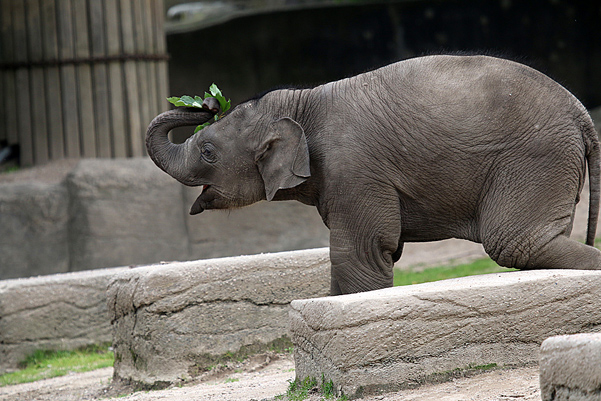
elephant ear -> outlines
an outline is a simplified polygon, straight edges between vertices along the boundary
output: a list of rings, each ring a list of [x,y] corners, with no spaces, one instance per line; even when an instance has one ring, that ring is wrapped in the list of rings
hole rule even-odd
[[[304,132],[301,126],[296,122],[288,117],[284,117],[272,123],[270,129],[257,150],[255,159],[260,173],[264,181],[266,197],[268,201],[272,200],[278,190],[292,188],[302,183],[310,177],[310,168],[309,151]]]

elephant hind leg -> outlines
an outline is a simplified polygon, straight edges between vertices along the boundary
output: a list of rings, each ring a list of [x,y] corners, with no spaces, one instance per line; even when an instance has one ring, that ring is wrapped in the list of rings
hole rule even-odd
[[[595,248],[571,239],[565,236],[558,236],[541,248],[529,261],[527,268],[532,269],[570,269],[593,270],[601,270],[601,251]]]
[[[564,235],[558,235],[545,242],[537,241],[536,245],[529,242],[525,236],[519,236],[505,246],[499,246],[491,247],[489,242],[483,244],[490,257],[502,266],[523,269],[566,269],[601,270],[601,251],[595,248],[571,239]]]

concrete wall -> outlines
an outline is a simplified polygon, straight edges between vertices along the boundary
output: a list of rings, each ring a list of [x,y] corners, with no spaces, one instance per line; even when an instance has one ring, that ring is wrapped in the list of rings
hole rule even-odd
[[[74,349],[85,345],[112,342],[116,353],[115,367],[118,378],[149,384],[165,381],[177,381],[203,369],[225,353],[256,352],[278,343],[291,344],[288,338],[288,305],[294,299],[326,296],[329,291],[329,265],[328,248],[310,250],[151,265],[134,268],[112,268],[0,281],[0,374],[15,369],[26,356],[38,349]]]
[[[290,328],[294,347],[297,378],[315,377],[333,381],[334,387],[352,399],[364,395],[407,388],[420,383],[448,378],[454,370],[490,364],[506,367],[538,364],[540,345],[548,336],[601,331],[601,271],[567,270],[535,270],[500,273],[467,277],[348,295],[293,301],[290,305]]]
[[[231,211],[208,211],[198,216],[189,216],[188,211],[199,189],[185,187],[158,169],[148,158],[112,160],[102,159],[87,159],[80,161],[64,180],[52,183],[28,182],[16,182],[0,183],[0,279],[4,279],[126,265],[139,265],[164,261],[201,259],[215,257],[320,247],[328,245],[328,232],[315,209],[296,202],[263,202],[250,207]]]
[[[39,349],[51,349],[56,350],[73,349],[87,345],[112,342],[112,338],[106,300],[106,289],[110,279],[118,272],[130,269],[124,268],[114,268],[22,279],[17,279],[0,281],[0,374],[15,369],[26,356]]]
[[[268,349],[273,343],[288,343],[288,304],[297,297],[310,298],[325,296],[329,293],[330,262],[327,248],[166,264],[161,266],[148,266],[121,272],[110,281],[107,293],[107,301],[113,333],[115,354],[115,378],[150,386],[177,382],[196,376],[226,353],[235,354]]]

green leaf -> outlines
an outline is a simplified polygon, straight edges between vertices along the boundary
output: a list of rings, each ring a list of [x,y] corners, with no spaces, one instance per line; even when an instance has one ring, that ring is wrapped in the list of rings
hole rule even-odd
[[[195,128],[194,133],[196,133],[206,127],[210,125],[211,123],[209,122],[207,122],[201,125],[199,125]]]
[[[167,98],[168,101],[178,107],[189,107],[202,108],[203,100],[213,96],[220,104],[221,112],[219,115],[215,115],[215,121],[222,117],[231,107],[231,100],[226,100],[221,91],[214,82],[210,87],[208,92],[204,92],[204,99],[199,96],[192,97],[187,95],[181,97],[171,97]],[[195,131],[196,132],[208,125],[210,123],[206,123],[197,127]]]
[[[222,97],[224,97],[223,96],[220,90],[214,82],[210,87],[209,90],[212,95],[217,98]]]
[[[171,97],[167,98],[168,101],[176,106],[185,106],[184,102],[181,101],[179,97]]]
[[[202,108],[202,101],[204,100],[197,96],[194,98],[190,96],[186,95],[185,95],[180,98],[176,97],[171,97],[166,99],[176,106],[181,107],[179,106],[189,107]]]
[[[227,112],[231,107],[231,99],[228,99],[226,102],[224,97],[224,99],[225,103],[222,105],[222,109],[223,113]]]
[[[190,107],[202,108],[202,101],[199,102],[190,96],[184,95],[186,96],[182,96],[181,100],[183,101]]]
[[[226,100],[219,88],[214,83],[210,86],[209,90],[211,94],[211,96],[216,98],[219,102],[222,113],[224,113],[228,111],[231,107],[231,100]],[[206,92],[205,94],[205,98],[206,98],[208,94]]]

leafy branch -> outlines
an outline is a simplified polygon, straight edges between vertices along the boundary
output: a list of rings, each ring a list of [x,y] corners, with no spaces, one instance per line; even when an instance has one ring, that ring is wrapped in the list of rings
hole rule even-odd
[[[220,103],[221,113],[215,115],[214,120],[216,121],[224,116],[227,111],[231,108],[231,100],[226,100],[221,91],[214,82],[209,88],[209,92],[205,92],[204,97],[196,96],[192,97],[192,96],[185,95],[181,97],[171,97],[167,98],[168,101],[178,107],[185,107],[202,108],[203,101],[208,98],[213,97]],[[197,126],[194,132],[194,134],[212,123],[211,122],[207,122],[198,126]]]

